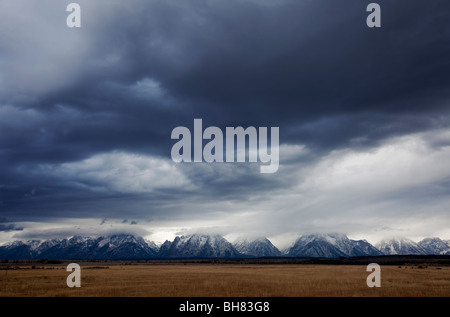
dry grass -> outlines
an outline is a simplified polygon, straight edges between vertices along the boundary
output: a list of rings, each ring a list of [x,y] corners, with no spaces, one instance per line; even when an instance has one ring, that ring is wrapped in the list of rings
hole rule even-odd
[[[229,265],[192,264],[188,265],[116,265],[105,268],[90,269],[82,265],[81,278],[81,288],[67,288],[66,279],[69,273],[65,271],[65,266],[54,269],[44,268],[0,271],[0,296],[94,296],[115,297],[119,296],[180,297],[196,297],[200,296],[213,297],[257,297],[348,296],[384,296],[393,297],[398,296],[413,297],[436,296],[450,296],[450,267],[436,267],[430,266],[426,268],[412,267],[381,266],[381,288],[367,288],[366,279],[369,273],[364,265]]]

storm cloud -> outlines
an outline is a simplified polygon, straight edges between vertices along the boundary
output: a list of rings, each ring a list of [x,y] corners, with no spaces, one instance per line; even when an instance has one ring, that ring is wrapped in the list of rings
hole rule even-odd
[[[66,27],[66,3],[53,0],[38,1],[2,1],[0,13],[0,215],[10,222],[0,222],[1,239],[61,235],[65,227],[71,235],[76,225],[84,232],[93,232],[100,219],[111,219],[111,226],[144,234],[214,228],[225,234],[237,232],[278,236],[318,231],[340,231],[354,236],[379,238],[384,235],[401,233],[412,238],[435,235],[449,239],[450,143],[450,61],[448,1],[377,1],[382,9],[382,28],[368,28],[366,22],[368,1],[209,0],[167,1],[78,1],[82,9],[82,28]],[[261,175],[257,163],[174,163],[170,157],[172,129],[178,126],[193,127],[193,118],[202,118],[205,126],[280,127],[280,167],[276,174]],[[125,219],[134,219],[135,225],[121,223]],[[18,234],[13,227],[24,229]]]

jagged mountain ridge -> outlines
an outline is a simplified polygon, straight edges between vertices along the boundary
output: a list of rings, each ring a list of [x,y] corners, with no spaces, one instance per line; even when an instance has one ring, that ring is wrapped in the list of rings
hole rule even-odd
[[[271,241],[264,237],[259,237],[254,239],[248,238],[240,238],[234,241],[233,245],[239,253],[247,256],[262,257],[272,257],[283,256],[282,252],[277,248],[273,245]]]
[[[418,243],[418,246],[422,248],[427,254],[435,254],[446,255],[450,255],[450,242],[448,241],[441,240],[440,238],[435,237],[433,238],[426,238],[422,240]]]
[[[417,243],[405,238],[395,238],[381,242],[375,247],[365,240],[352,240],[342,234],[334,233],[330,234],[312,234],[300,236],[285,254],[281,252],[266,238],[247,239],[238,239],[232,244],[223,237],[219,235],[196,234],[176,237],[173,241],[167,241],[159,247],[153,242],[144,240],[143,238],[125,234],[99,237],[88,237],[76,236],[64,239],[16,241],[0,246],[0,259],[92,259],[117,260],[121,259],[192,258],[228,258],[288,256],[293,257],[322,257],[326,258],[387,255],[406,255],[411,254],[424,255],[429,254],[450,255],[450,241],[434,238],[426,238]]]
[[[331,234],[313,234],[301,236],[288,251],[288,256],[305,257],[323,257],[330,258],[360,256],[375,256],[382,255],[382,253],[365,240],[350,240],[347,236],[342,234],[333,233]]]
[[[450,255],[450,244],[447,242],[438,238],[426,238],[417,243],[409,239],[401,237],[393,237],[393,238],[379,242],[376,246],[383,254],[388,255],[403,255],[407,254],[416,255],[436,254],[445,255]]]
[[[155,244],[147,242],[142,238],[124,234],[92,238],[94,237],[89,237],[75,236],[70,238],[62,239],[53,239],[42,241],[36,240],[32,240],[24,242],[20,241],[16,241],[10,244],[0,247],[0,258],[17,259],[103,259],[107,260],[120,259],[133,259],[152,258],[156,256],[158,251]]]
[[[394,255],[409,254],[416,255],[425,254],[425,250],[421,247],[415,242],[407,238],[403,238],[393,237],[393,238],[379,242],[376,246],[383,254],[390,255]]]
[[[183,236],[177,236],[172,242],[167,241],[162,244],[159,251],[158,256],[162,258],[230,258],[243,257],[233,246],[233,245],[220,235],[215,235],[193,234],[195,235]]]

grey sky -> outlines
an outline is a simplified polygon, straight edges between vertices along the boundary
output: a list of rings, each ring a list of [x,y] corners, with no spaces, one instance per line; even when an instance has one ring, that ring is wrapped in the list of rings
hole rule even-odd
[[[450,237],[449,195],[450,185],[450,90],[449,1],[377,1],[382,7],[382,28],[370,29],[365,25],[367,1],[266,1],[246,0],[218,1],[195,0],[181,1],[78,1],[82,9],[82,28],[70,29],[65,25],[67,4],[59,1],[6,0],[0,6],[0,240],[123,231],[161,239],[186,230],[214,230],[224,234],[264,234],[281,242],[285,236],[318,231],[341,232],[373,241],[390,235]],[[173,163],[170,156],[172,129],[178,126],[192,127],[194,118],[202,118],[204,126],[278,126],[280,130],[280,168],[276,174],[259,174],[259,164]]]

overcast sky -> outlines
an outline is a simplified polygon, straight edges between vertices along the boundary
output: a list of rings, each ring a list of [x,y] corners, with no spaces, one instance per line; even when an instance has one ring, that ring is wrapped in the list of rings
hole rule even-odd
[[[278,246],[301,234],[315,232],[339,232],[374,242],[393,235],[418,239],[429,235],[450,239],[450,6],[449,0],[414,0],[380,1],[382,28],[368,28],[366,22],[368,1],[282,0],[184,0],[80,1],[82,28],[67,28],[66,0],[7,0],[0,2],[0,240],[57,238],[80,234],[134,233],[161,242],[173,235],[198,231],[228,235],[268,235]],[[174,163],[171,158],[171,131],[179,125],[193,129],[193,118],[202,118],[204,126],[280,127],[280,167],[275,174],[260,174],[259,163]]]

